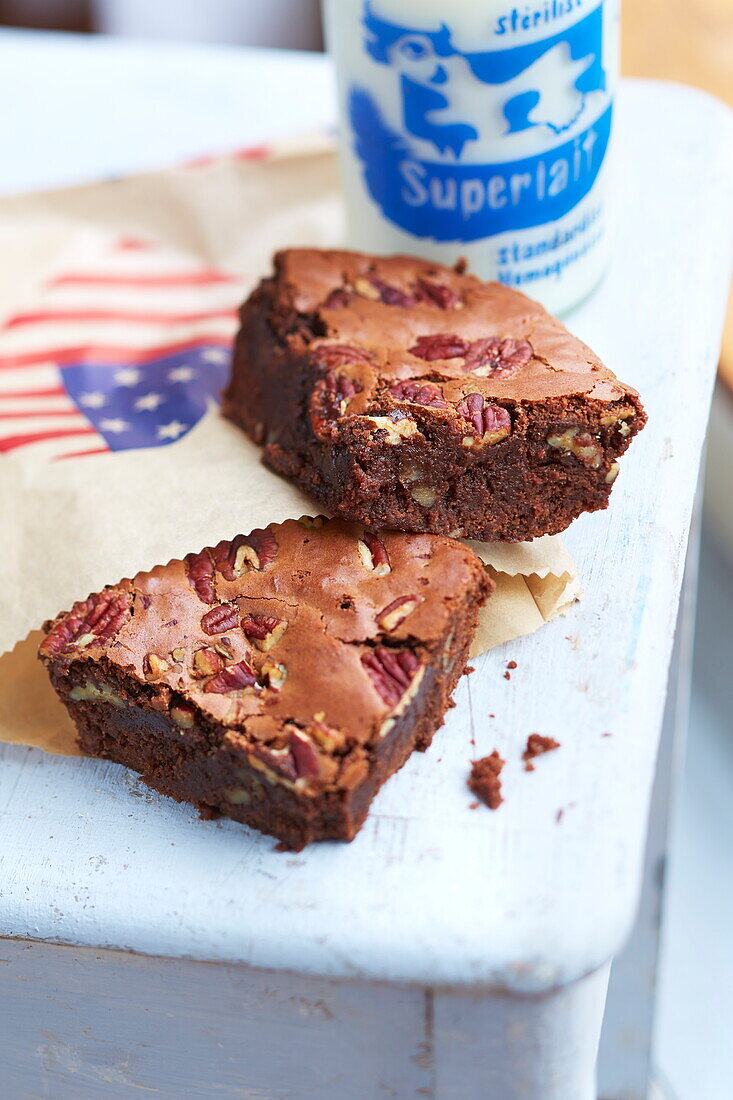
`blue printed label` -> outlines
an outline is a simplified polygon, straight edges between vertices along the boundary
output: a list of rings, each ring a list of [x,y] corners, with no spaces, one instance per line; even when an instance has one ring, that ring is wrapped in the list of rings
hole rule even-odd
[[[349,98],[349,117],[367,189],[388,220],[416,236],[446,242],[471,242],[507,231],[543,225],[567,215],[591,190],[605,157],[611,129],[612,109],[602,57],[603,21],[602,5],[571,27],[546,39],[501,50],[465,53],[454,46],[449,26],[430,33],[377,19],[367,2],[364,15],[365,47],[373,61],[388,67],[399,88],[400,130],[389,122],[371,90],[353,85]]]

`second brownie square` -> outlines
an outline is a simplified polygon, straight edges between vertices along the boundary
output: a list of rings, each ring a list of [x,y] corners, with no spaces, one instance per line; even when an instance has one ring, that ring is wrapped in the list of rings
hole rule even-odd
[[[593,352],[536,303],[510,288],[411,257],[374,257],[348,252],[292,250],[276,255],[274,276],[264,280],[244,306],[223,411],[263,447],[265,463],[297,484],[336,515],[381,528],[491,540],[523,540],[563,530],[579,513],[606,507],[618,467],[617,460],[646,419],[636,392],[618,381]]]

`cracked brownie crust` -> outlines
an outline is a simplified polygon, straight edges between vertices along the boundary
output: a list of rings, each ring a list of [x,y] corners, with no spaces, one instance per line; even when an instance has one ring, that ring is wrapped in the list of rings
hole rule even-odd
[[[441,722],[466,660],[479,609],[493,587],[481,563],[470,549],[446,538],[427,535],[374,534],[353,523],[305,518],[251,532],[102,590],[48,624],[39,654],[77,727],[82,751],[133,767],[154,789],[195,805],[207,816],[223,814],[267,832],[295,850],[318,838],[352,839],[360,827],[377,790],[416,748],[426,749]]]
[[[263,447],[264,461],[339,516],[379,528],[432,532],[479,539],[523,540],[563,530],[579,513],[605,508],[618,470],[617,460],[646,419],[637,393],[617,380],[591,351],[537,304],[514,290],[467,275],[459,263],[454,270],[403,256],[381,258],[346,252],[291,250],[275,255],[275,276],[264,280],[244,305],[223,411]]]

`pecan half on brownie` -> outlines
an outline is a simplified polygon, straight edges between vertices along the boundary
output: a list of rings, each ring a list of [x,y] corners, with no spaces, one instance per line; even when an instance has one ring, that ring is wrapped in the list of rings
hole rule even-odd
[[[380,528],[450,534],[480,539],[523,540],[563,530],[579,513],[605,508],[618,470],[617,460],[646,419],[637,392],[620,383],[595,354],[537,304],[517,291],[467,275],[461,263],[454,270],[406,256],[378,257],[346,252],[291,250],[276,254],[274,275],[264,280],[244,305],[224,405],[224,413],[264,447],[264,462],[302,487],[336,515]]]
[[[306,518],[252,531],[102,590],[48,623],[39,654],[75,723],[82,751],[127,765],[158,791],[195,804],[206,815],[224,814],[270,834],[297,850],[316,838],[352,839],[359,829],[381,784],[417,749],[427,748],[448,707],[451,693],[463,671],[480,607],[493,587],[477,555],[454,540],[432,535],[377,534],[345,521]]]

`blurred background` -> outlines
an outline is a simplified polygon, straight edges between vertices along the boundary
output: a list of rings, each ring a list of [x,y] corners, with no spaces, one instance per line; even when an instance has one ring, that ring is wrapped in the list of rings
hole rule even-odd
[[[730,672],[733,636],[733,299],[721,354],[719,378],[708,441],[690,717],[685,755],[677,761],[683,777],[672,813],[671,856],[668,867],[655,1056],[660,1099],[669,1100],[720,1100],[733,1095],[733,956],[729,935],[733,924],[733,797],[733,677]],[[0,0],[0,26],[116,35],[144,39],[319,50],[323,48],[319,0]],[[703,89],[733,104],[733,0],[626,0],[623,13],[623,70],[627,75],[677,80]]]
[[[145,38],[307,49],[321,49],[320,0],[173,0],[34,0],[0,0],[0,24],[32,28],[116,34]]]

